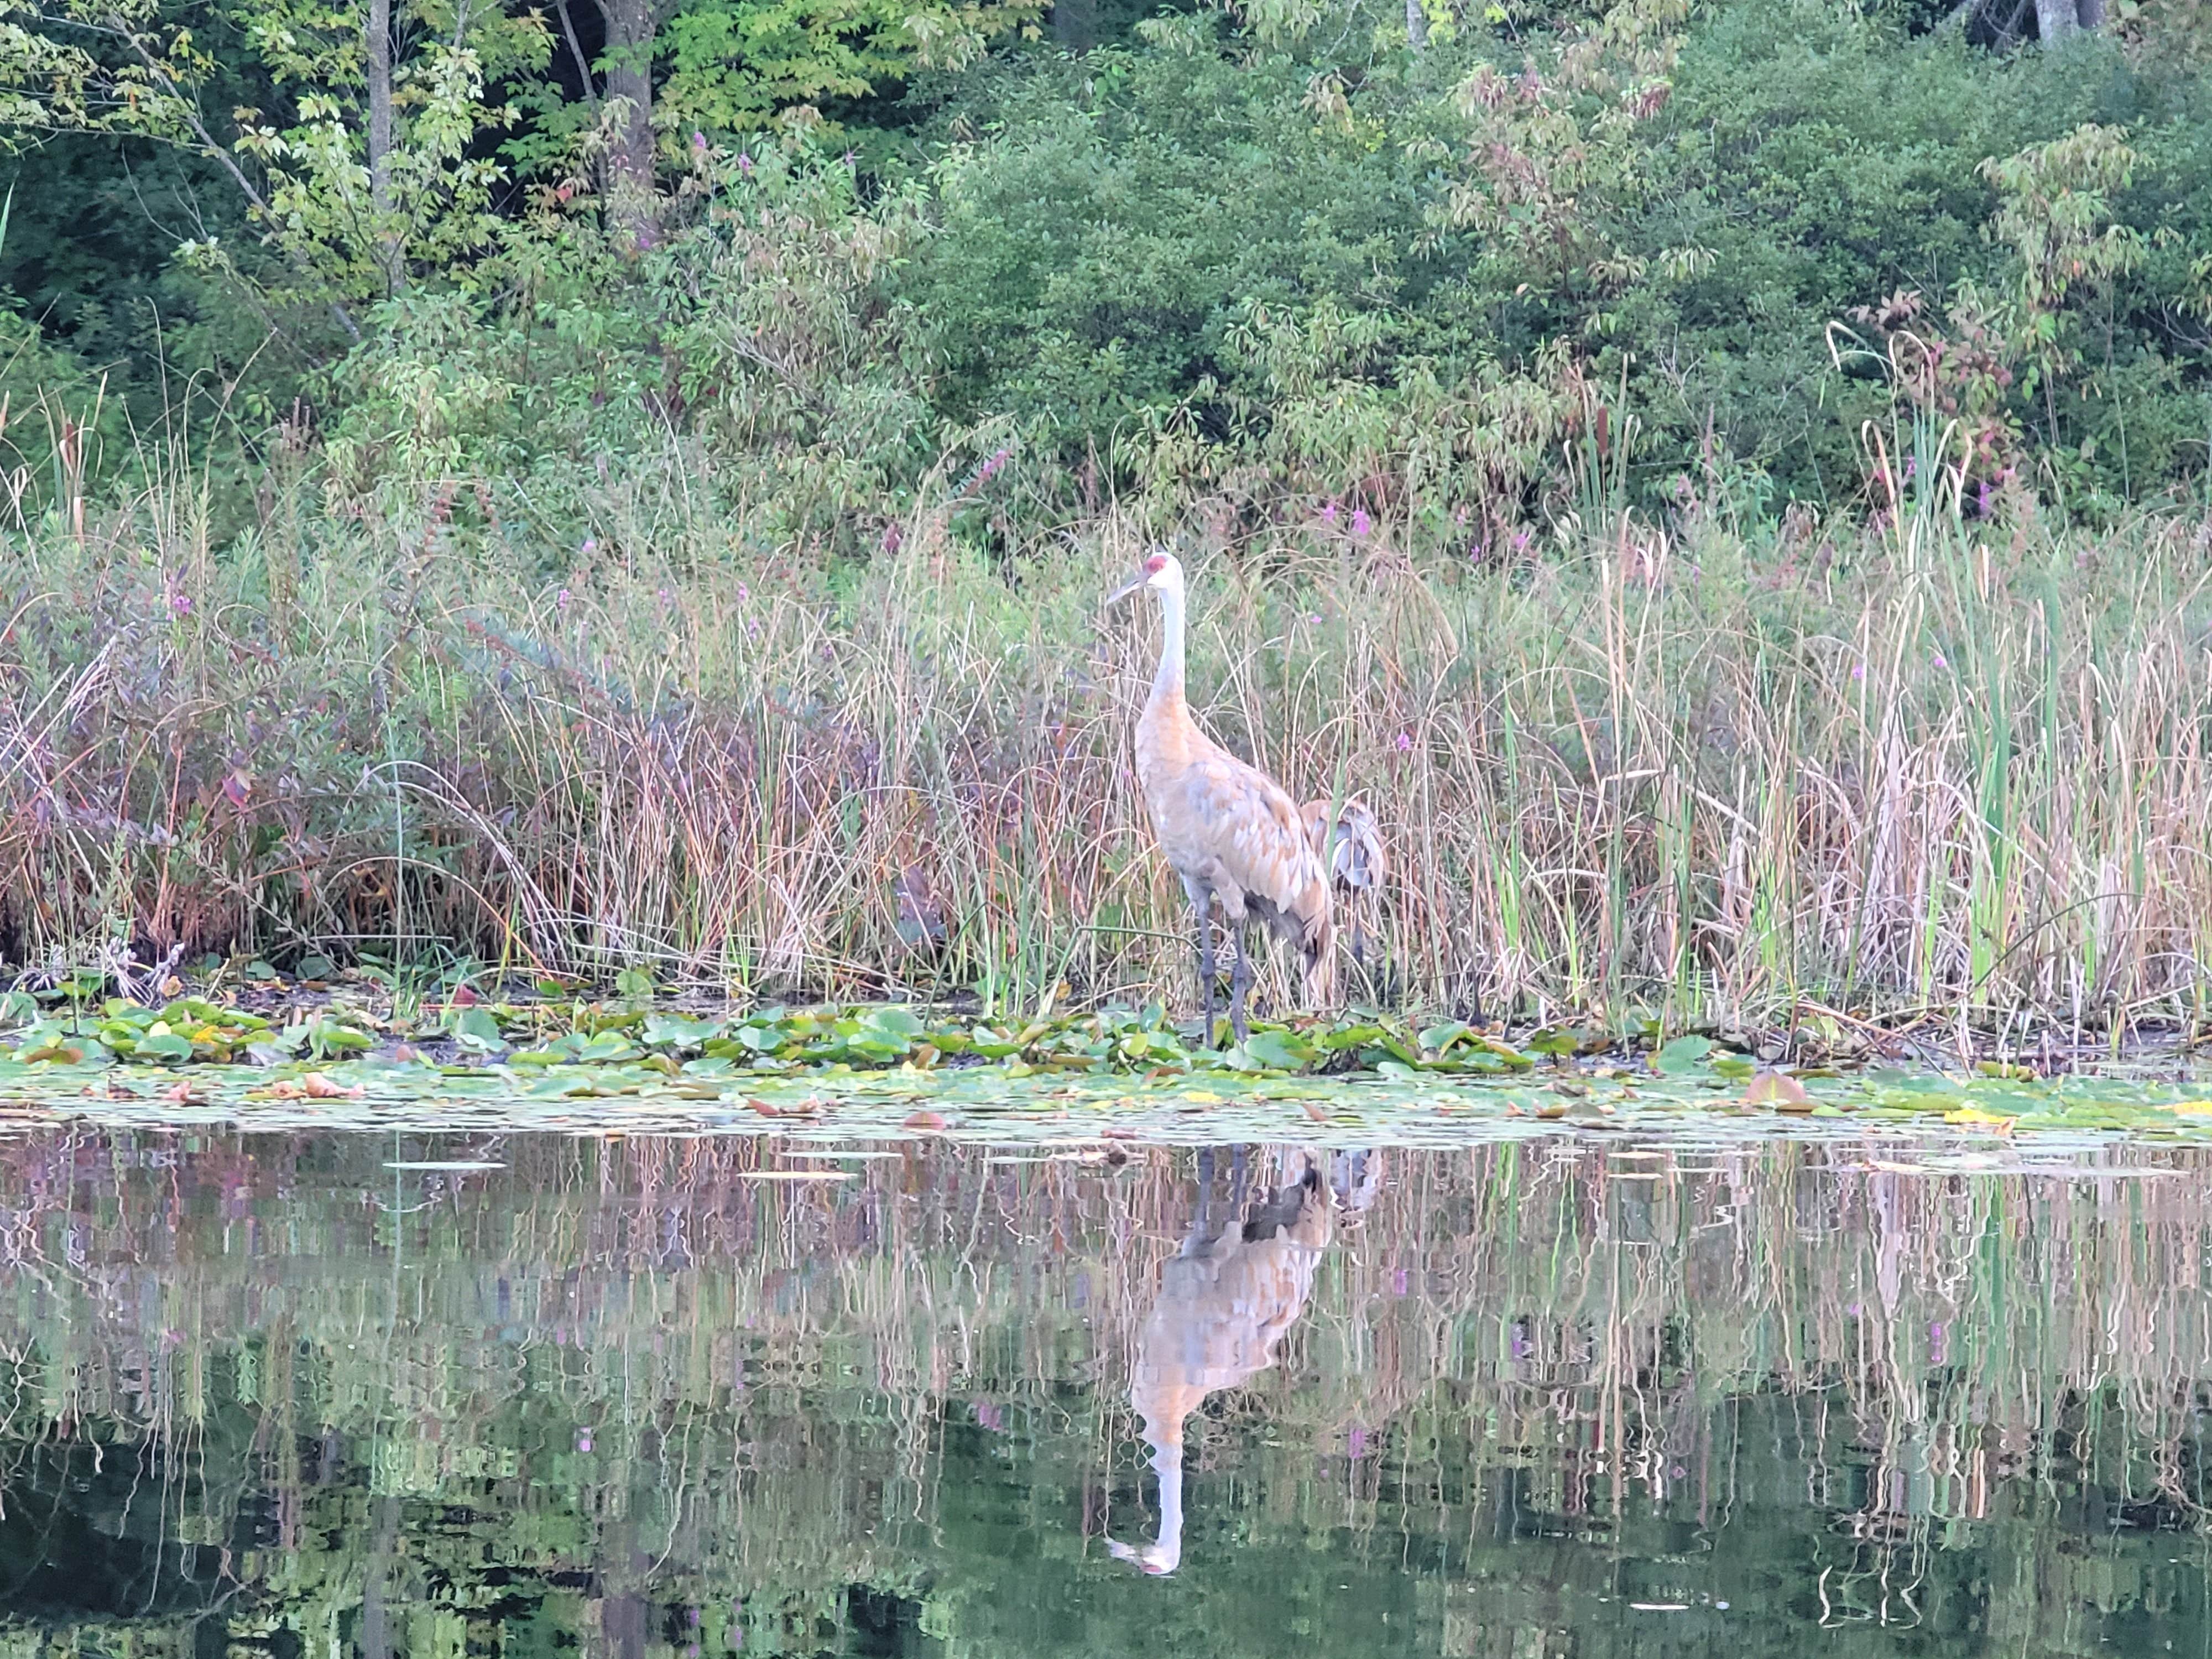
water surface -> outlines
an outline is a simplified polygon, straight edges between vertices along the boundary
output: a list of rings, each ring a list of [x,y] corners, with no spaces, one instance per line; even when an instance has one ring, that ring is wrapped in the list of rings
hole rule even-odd
[[[1697,1147],[1588,1135],[1366,1156],[1267,1146],[1209,1155],[1158,1146],[1009,1152],[937,1140],[857,1152],[787,1137],[190,1133],[76,1127],[0,1139],[0,1655],[362,1656],[588,1655],[1407,1655],[1590,1659],[1718,1652],[1926,1656],[2212,1653],[2203,1452],[2212,1360],[2207,1152],[2191,1146],[1911,1152],[1834,1135]]]

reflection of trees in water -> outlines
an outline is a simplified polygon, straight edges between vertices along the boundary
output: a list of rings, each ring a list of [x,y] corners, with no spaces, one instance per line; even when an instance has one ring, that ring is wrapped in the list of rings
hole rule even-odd
[[[1012,1548],[1039,1584],[1082,1579],[1079,1469],[1110,1462],[1131,1491],[1136,1422],[1118,1404],[1192,1206],[1188,1156],[1145,1151],[1119,1173],[1076,1161],[1004,1165],[950,1146],[861,1164],[854,1182],[797,1188],[744,1179],[763,1152],[747,1141],[507,1142],[504,1172],[393,1177],[392,1142],[216,1139],[188,1158],[175,1138],[81,1136],[0,1145],[0,1485],[28,1506],[61,1447],[136,1471],[128,1526],[110,1498],[70,1497],[58,1520],[125,1542],[149,1525],[191,1569],[169,1595],[228,1600],[229,1630],[337,1628],[358,1649],[373,1581],[395,1651],[499,1619],[584,1631],[611,1651],[716,1647],[740,1616],[799,1646],[816,1627],[953,1626],[975,1643],[1012,1616],[975,1590]],[[2053,1620],[2058,1605],[2158,1613],[2173,1545],[2118,1559],[2116,1540],[2201,1518],[2195,1389],[2212,1350],[2203,1282],[2212,1205],[2197,1180],[1933,1176],[1874,1169],[1858,1148],[1781,1145],[1634,1158],[1567,1139],[1434,1156],[1399,1155],[1361,1226],[1315,1256],[1303,1310],[1248,1377],[1212,1394],[1188,1426],[1194,1480],[1239,1480],[1193,1510],[1186,1547],[1206,1549],[1206,1595],[1236,1597],[1241,1559],[1279,1577],[1294,1540],[1331,1530],[1427,1628],[1566,1627],[1583,1593],[1683,1599],[1655,1561],[1692,1559],[1718,1528],[1761,1556],[1779,1632],[1816,1619],[1979,1629],[2017,1652],[2094,1649],[2096,1622]],[[143,1588],[42,1616],[188,1620],[199,1601],[130,1603]],[[372,1572],[380,1516],[396,1516],[410,1545]],[[1353,1571],[1336,1552],[1313,1556],[1315,1583]],[[1230,1621],[1212,1650],[1259,1651]]]

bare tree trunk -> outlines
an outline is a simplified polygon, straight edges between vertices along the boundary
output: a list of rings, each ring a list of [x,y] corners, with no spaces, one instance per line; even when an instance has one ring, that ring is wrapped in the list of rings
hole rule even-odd
[[[2035,0],[2040,41],[2046,49],[2056,46],[2078,31],[2077,0]]]
[[[1405,0],[1405,15],[1410,48],[1418,56],[1425,51],[1427,43],[1428,21],[1422,0]]]
[[[654,145],[652,127],[651,57],[655,21],[653,0],[599,0],[606,27],[605,98],[614,127],[606,161],[604,187],[610,218],[635,250],[653,246],[658,240],[657,204],[653,191]]]
[[[2086,32],[2095,32],[2100,28],[2106,15],[2105,0],[2078,0],[2076,10],[2077,20],[2081,29]]]
[[[392,217],[391,155],[393,142],[392,60],[390,0],[368,0],[366,46],[368,112],[368,155],[371,211],[376,243],[376,259],[388,295],[397,293],[404,280],[404,258],[399,235]]]

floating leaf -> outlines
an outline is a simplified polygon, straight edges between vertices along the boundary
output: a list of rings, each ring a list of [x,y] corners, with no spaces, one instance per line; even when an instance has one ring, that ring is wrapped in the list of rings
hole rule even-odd
[[[1464,1022],[1450,1021],[1431,1026],[1419,1033],[1419,1041],[1421,1048],[1441,1057],[1455,1043],[1469,1038],[1473,1033]]]
[[[1271,1070],[1292,1071],[1302,1069],[1319,1055],[1312,1046],[1288,1031],[1269,1028],[1255,1033],[1243,1045],[1244,1054],[1259,1066]]]
[[[1742,1097],[1744,1103],[1751,1105],[1770,1105],[1781,1111],[1810,1112],[1814,1105],[1812,1097],[1795,1077],[1776,1072],[1765,1072],[1753,1076]]]
[[[464,1044],[486,1050],[495,1049],[502,1046],[503,1040],[499,1025],[494,1016],[481,1006],[456,1008],[448,1022],[448,1030]]]
[[[1701,1069],[1714,1046],[1711,1039],[1695,1035],[1673,1038],[1651,1057],[1652,1070],[1664,1075],[1682,1075]]]

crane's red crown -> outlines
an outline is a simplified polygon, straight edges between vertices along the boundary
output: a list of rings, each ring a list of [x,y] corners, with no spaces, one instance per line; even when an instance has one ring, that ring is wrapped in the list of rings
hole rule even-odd
[[[1167,563],[1167,556],[1164,554],[1155,554],[1147,560],[1145,568],[1147,575],[1158,574],[1164,568]]]

